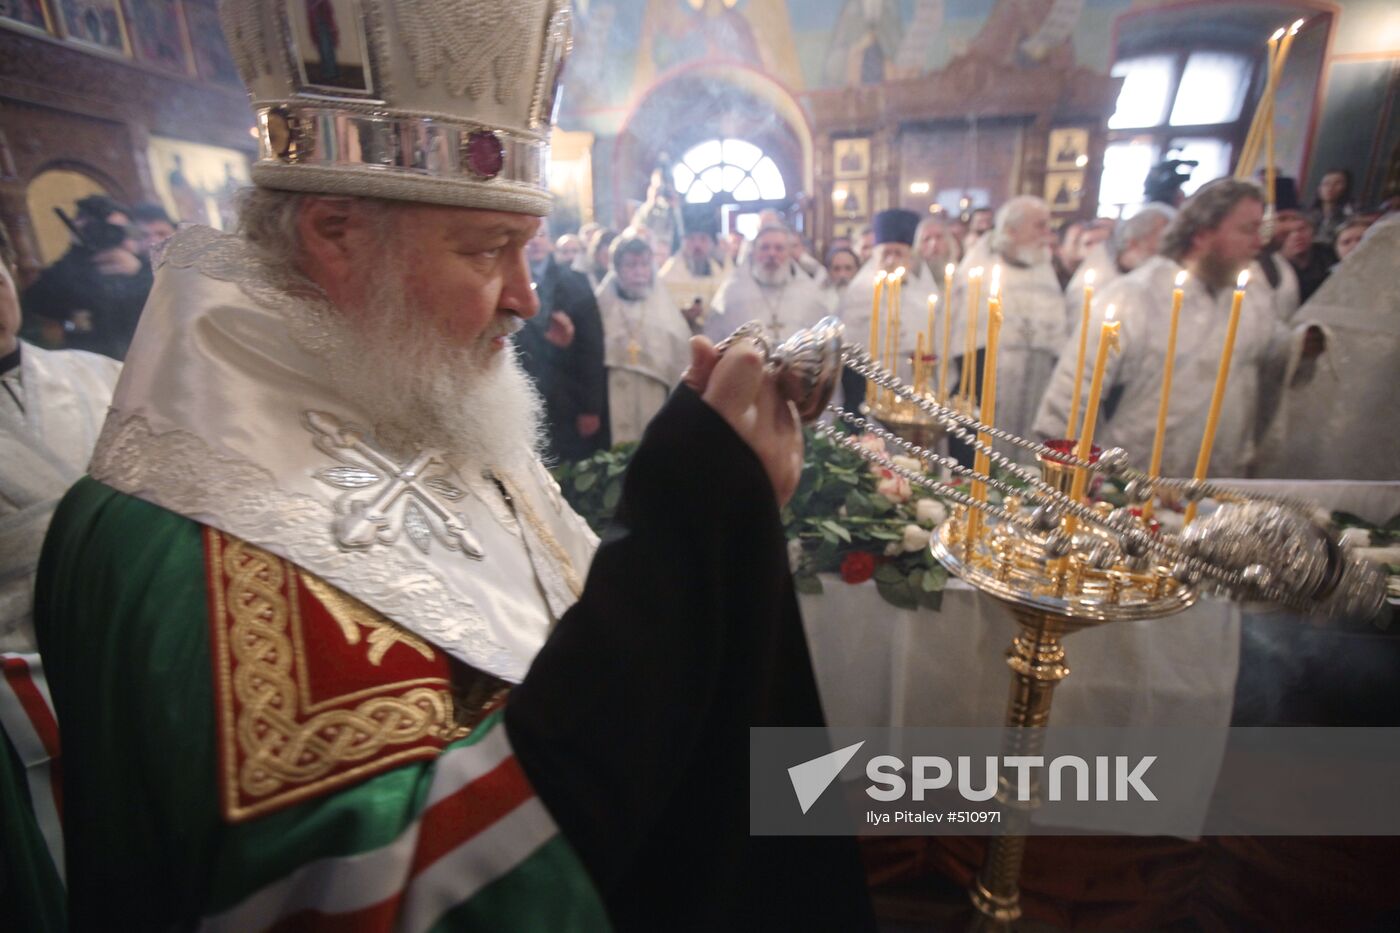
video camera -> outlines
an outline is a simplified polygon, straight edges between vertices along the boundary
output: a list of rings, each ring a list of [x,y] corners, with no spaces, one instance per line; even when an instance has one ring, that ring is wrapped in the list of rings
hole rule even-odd
[[[109,222],[107,218],[113,213],[122,212],[122,207],[106,199],[86,198],[78,203],[78,218],[82,223],[72,218],[60,207],[53,207],[55,213],[74,236],[82,248],[95,253],[118,247],[133,236],[128,227]],[[104,202],[100,204],[92,203],[99,200]]]

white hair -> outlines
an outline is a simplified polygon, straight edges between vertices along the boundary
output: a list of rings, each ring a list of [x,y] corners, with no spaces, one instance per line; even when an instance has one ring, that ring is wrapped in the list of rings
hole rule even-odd
[[[1106,245],[1112,259],[1116,259],[1134,243],[1155,234],[1167,226],[1176,216],[1177,211],[1168,205],[1156,201],[1145,205],[1131,217],[1117,224]]]
[[[472,345],[462,346],[443,341],[441,333],[409,300],[404,254],[412,245],[412,237],[398,225],[398,203],[358,198],[357,208],[370,212],[384,247],[380,260],[358,270],[363,279],[354,308],[337,308],[299,269],[301,250],[295,221],[303,203],[317,196],[255,188],[241,201],[240,232],[267,265],[266,273],[291,296],[284,309],[294,339],[318,358],[329,384],[366,423],[378,441],[404,457],[430,447],[444,451],[465,474],[488,470],[523,470],[543,446],[539,397],[517,361],[513,346],[491,353],[490,341],[518,329],[520,320],[509,315],[493,321]]]
[[[990,235],[989,245],[993,252],[1003,252],[1014,245],[1010,230],[1024,221],[1028,215],[1035,211],[1049,213],[1049,206],[1042,198],[1032,195],[1020,195],[1009,200],[998,209],[995,215],[993,228]]]

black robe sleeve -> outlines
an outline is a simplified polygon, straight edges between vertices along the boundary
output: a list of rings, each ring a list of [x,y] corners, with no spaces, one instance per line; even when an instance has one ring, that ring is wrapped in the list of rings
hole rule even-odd
[[[618,930],[863,930],[875,928],[853,838],[751,837],[748,832],[748,726],[823,726],[823,716],[790,575],[778,508],[762,464],[730,427],[692,391],[682,386],[649,426],[627,475],[617,518],[593,561],[581,599],[563,618],[506,706],[506,725],[519,760],[533,785],[598,884]]]

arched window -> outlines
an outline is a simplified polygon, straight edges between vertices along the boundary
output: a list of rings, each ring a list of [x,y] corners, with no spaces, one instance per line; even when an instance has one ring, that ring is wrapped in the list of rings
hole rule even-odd
[[[708,203],[715,194],[730,193],[736,201],[781,200],[786,197],[786,187],[781,173],[774,161],[758,147],[746,141],[737,139],[713,139],[692,147],[672,169],[676,189],[688,203]]]
[[[1256,64],[1247,52],[1216,49],[1153,51],[1121,59],[1112,66],[1111,74],[1124,80],[1115,111],[1108,122],[1109,136],[1100,188],[1099,215],[1112,217],[1129,216],[1144,202],[1143,182],[1151,168],[1166,157],[1199,162],[1182,190],[1188,196],[1206,182],[1229,174],[1235,140],[1242,136],[1243,109]]]

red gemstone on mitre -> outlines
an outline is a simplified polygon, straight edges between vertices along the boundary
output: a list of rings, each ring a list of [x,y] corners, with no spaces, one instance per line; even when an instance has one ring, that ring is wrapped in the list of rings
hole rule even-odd
[[[465,151],[467,165],[471,172],[481,178],[493,178],[502,171],[504,160],[504,148],[495,132],[483,130],[470,132],[466,142]]]

